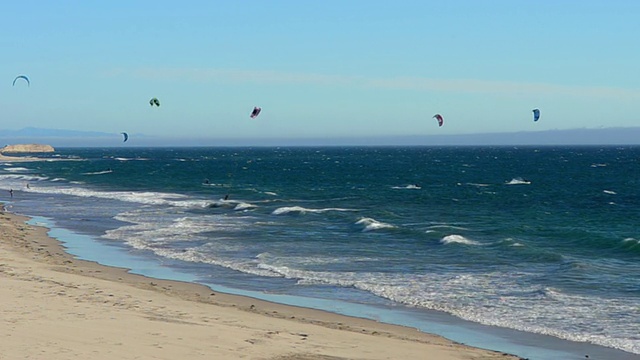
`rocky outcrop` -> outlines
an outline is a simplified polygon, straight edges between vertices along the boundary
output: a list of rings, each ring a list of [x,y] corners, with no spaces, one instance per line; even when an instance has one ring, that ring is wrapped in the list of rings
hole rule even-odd
[[[0,153],[48,153],[56,151],[52,146],[48,145],[38,144],[17,144],[13,145],[7,145],[0,149]]]

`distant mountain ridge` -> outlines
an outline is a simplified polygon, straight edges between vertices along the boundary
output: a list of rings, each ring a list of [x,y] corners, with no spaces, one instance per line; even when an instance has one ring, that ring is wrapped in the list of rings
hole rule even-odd
[[[528,146],[599,145],[640,145],[640,127],[630,127],[587,129],[574,129],[512,132],[508,133],[456,134],[438,134],[343,137],[318,137],[244,138],[222,138],[213,136],[189,137],[151,136],[137,133],[129,134],[129,141],[123,144],[121,133],[116,133],[27,127],[19,130],[0,130],[0,143],[46,143],[56,147],[90,147],[139,146],[162,147],[207,146],[380,146]]]
[[[113,137],[114,133],[99,132],[93,131],[80,131],[76,130],[54,129],[27,127],[17,130],[0,130],[0,138],[3,137]]]

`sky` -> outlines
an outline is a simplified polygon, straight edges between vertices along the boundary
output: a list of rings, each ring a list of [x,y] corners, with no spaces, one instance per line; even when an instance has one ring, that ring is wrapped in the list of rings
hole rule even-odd
[[[542,0],[484,0],[417,1],[339,0],[307,1],[298,0],[178,1],[22,1],[3,2],[0,26],[0,130],[30,127],[137,134],[171,138],[227,139],[326,138],[469,134],[640,126],[640,42],[640,1]],[[248,118],[254,105],[264,109],[257,119]],[[12,87],[14,77],[24,74],[30,78],[31,86],[20,80]],[[534,123],[531,109],[540,108],[542,118]],[[438,112],[445,118],[442,128],[432,116]],[[158,97],[161,107],[150,107],[149,98]]]

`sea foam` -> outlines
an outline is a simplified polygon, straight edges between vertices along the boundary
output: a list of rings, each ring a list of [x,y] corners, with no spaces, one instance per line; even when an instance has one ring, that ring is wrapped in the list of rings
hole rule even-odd
[[[476,241],[472,240],[471,240],[460,235],[459,235],[454,234],[443,237],[440,241],[441,243],[446,245],[455,243],[467,245],[480,245],[482,244]]]
[[[372,218],[362,218],[355,223],[359,225],[364,225],[364,226],[363,232],[376,231],[374,230],[390,229],[395,228],[397,227],[391,224],[380,222]]]

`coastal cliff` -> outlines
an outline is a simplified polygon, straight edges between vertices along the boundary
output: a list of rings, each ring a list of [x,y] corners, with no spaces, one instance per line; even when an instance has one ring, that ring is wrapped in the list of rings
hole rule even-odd
[[[7,145],[1,148],[0,149],[0,153],[48,153],[56,151],[52,146],[48,145],[40,144],[16,144],[14,145]]]

